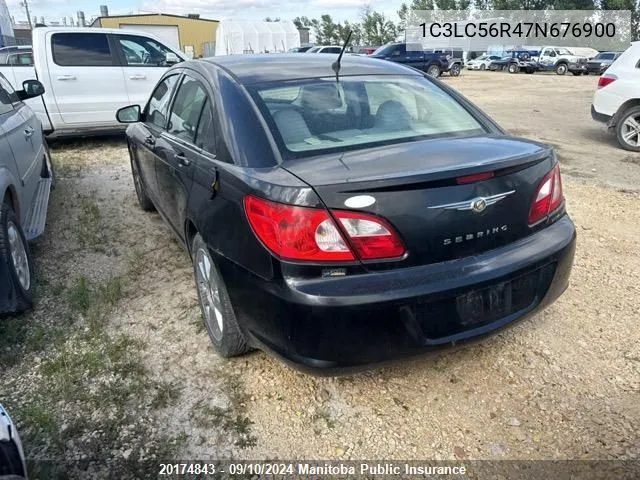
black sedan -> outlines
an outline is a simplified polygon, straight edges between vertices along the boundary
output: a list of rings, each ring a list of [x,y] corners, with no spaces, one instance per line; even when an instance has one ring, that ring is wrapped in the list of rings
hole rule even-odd
[[[601,52],[587,62],[587,74],[593,74],[600,75],[606,71],[611,65],[621,54],[621,52]]]
[[[306,371],[327,372],[390,360],[487,333],[548,306],[567,288],[575,249],[575,227],[566,212],[559,167],[554,151],[548,145],[509,136],[493,121],[454,90],[412,68],[360,56],[344,56],[338,78],[327,55],[232,56],[184,62],[166,71],[142,112],[137,104],[118,111],[118,120],[131,123],[127,133],[134,183],[141,206],[148,211],[156,208],[191,255],[203,317],[215,349],[223,356],[239,355],[254,347],[265,349]]]

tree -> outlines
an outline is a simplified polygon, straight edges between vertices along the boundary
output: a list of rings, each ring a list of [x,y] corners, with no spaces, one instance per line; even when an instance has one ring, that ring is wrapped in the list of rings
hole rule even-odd
[[[267,17],[263,20],[266,22],[280,22],[280,17],[270,18],[272,17]]]
[[[312,27],[313,23],[313,21],[307,17],[305,16],[301,16],[303,17],[297,17],[293,19],[293,23],[295,24],[297,28],[308,28]]]
[[[397,35],[397,28],[391,20],[385,17],[385,15],[374,11],[368,6],[363,9],[361,17],[362,38],[363,42],[369,45],[382,45],[394,40]]]
[[[340,25],[335,23],[330,15],[326,14],[321,16],[319,23],[317,20],[312,21],[312,25],[316,38],[316,43],[319,45],[326,45],[338,43],[340,39],[339,31]]]

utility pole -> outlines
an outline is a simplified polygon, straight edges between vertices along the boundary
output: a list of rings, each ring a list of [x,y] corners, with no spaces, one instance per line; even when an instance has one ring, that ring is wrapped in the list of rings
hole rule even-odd
[[[33,27],[29,10],[29,6],[28,5],[27,0],[24,0],[20,2],[20,6],[25,8],[28,22],[31,30],[33,29]]]

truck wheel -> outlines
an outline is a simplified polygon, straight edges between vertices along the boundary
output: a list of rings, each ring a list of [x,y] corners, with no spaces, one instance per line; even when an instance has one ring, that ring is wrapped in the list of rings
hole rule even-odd
[[[459,76],[461,72],[461,69],[459,64],[455,63],[452,65],[451,66],[449,72],[450,76],[455,77]]]
[[[130,146],[129,147],[129,152],[131,167],[132,175],[135,189],[140,206],[144,211],[155,211],[155,207],[153,203],[147,195],[146,190],[139,172],[137,161],[134,155]]]
[[[582,72],[578,71],[576,72],[571,72],[574,76],[578,76],[582,75]]]
[[[561,63],[556,66],[555,71],[557,75],[565,75],[567,72],[568,68],[566,64],[562,63]]]
[[[618,142],[623,149],[636,152],[640,152],[640,106],[636,106],[628,109],[621,115],[616,125],[616,135]]]
[[[512,74],[518,73],[519,69],[518,65],[517,65],[513,63],[508,65],[508,72]]]
[[[7,271],[8,275],[4,282],[8,288],[8,294],[3,298],[8,300],[7,311],[3,313],[19,313],[32,307],[33,302],[32,289],[33,285],[32,278],[32,261],[26,237],[12,208],[8,203],[3,203],[0,209],[0,261],[4,266],[3,270]]]
[[[441,75],[441,71],[440,67],[436,64],[431,64],[427,69],[426,74],[434,78],[436,78],[440,76]]]
[[[191,251],[199,301],[206,328],[215,349],[220,355],[226,358],[240,355],[250,350],[244,335],[240,329],[223,279],[216,265],[204,240],[200,234],[196,234],[192,242]]]

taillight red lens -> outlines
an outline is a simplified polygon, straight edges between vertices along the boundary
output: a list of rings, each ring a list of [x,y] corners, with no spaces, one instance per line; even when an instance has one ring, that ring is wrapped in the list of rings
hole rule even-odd
[[[482,173],[476,174],[458,177],[456,179],[457,184],[464,184],[473,183],[481,181],[490,179],[494,177],[494,172],[484,172]]]
[[[614,82],[618,78],[614,75],[612,74],[604,74],[599,78],[598,83],[598,89],[602,88]]]
[[[400,238],[393,228],[385,221],[377,217],[359,212],[343,211],[332,211],[335,217],[339,220],[351,243],[360,259],[365,260],[370,260],[390,258],[397,258],[403,256],[406,250]]]
[[[359,212],[339,211],[332,212],[341,224],[340,229],[326,209],[303,207],[282,204],[251,196],[245,196],[244,203],[246,214],[253,231],[269,250],[282,259],[302,261],[330,262],[355,260],[355,256],[345,239],[345,234],[361,260],[370,260],[401,257],[405,252],[405,248],[400,238],[390,225],[377,217]]]
[[[326,210],[313,208],[295,206],[277,203],[251,196],[247,196],[244,200],[245,210],[250,224],[258,238],[277,256],[284,259],[311,261],[353,261],[355,257],[344,240],[340,232]]]
[[[540,222],[561,205],[563,200],[563,194],[561,177],[559,164],[555,164],[557,165],[544,177],[537,190],[529,213],[529,217],[528,221],[530,225]]]

